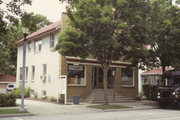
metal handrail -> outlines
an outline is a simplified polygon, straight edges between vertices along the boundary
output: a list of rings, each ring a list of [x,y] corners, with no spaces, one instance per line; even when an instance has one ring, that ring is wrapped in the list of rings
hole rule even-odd
[[[109,83],[107,80],[107,85],[112,89],[113,88]],[[115,89],[113,89],[114,97],[114,102],[115,100]]]

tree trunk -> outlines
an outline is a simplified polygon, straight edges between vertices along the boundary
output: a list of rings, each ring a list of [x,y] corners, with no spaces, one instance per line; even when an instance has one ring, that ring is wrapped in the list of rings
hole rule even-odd
[[[166,66],[162,65],[162,75],[165,71],[165,67]]]
[[[108,76],[107,78],[109,66],[108,65],[104,65],[103,68],[103,80],[104,94],[104,104],[107,105],[108,103],[108,96],[107,91],[108,89],[107,84],[107,80]]]

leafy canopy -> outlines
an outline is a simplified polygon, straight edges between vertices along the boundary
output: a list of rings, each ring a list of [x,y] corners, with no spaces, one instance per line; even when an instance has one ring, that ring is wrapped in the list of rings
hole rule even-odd
[[[135,38],[132,38],[130,34],[125,34],[133,28],[135,23],[141,23],[143,19],[143,15],[146,15],[140,10],[148,8],[144,7],[147,3],[142,0],[74,0],[76,1],[67,0],[70,4],[67,10],[67,14],[70,20],[70,24],[72,27],[61,34],[59,38],[59,42],[56,48],[60,53],[66,56],[78,56],[85,59],[88,55],[92,55],[104,65],[104,64],[109,65],[112,61],[119,60],[120,57],[126,55],[126,51],[128,50],[129,43],[133,42]],[[144,27],[139,25],[135,26],[138,28]],[[145,42],[142,39],[141,42]],[[137,37],[138,39],[141,40]]]

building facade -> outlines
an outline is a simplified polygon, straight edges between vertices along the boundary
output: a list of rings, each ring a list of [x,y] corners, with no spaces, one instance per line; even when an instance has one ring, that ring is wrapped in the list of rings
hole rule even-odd
[[[67,26],[66,25],[66,21],[67,17],[63,14],[62,16],[62,20],[47,26],[28,36],[27,38],[28,44],[26,50],[27,51],[26,56],[26,72],[25,70],[26,75],[25,86],[31,88],[31,93],[32,97],[36,97],[40,98],[45,97],[51,97],[60,98],[61,96],[58,89],[61,89],[62,85],[60,85],[60,76],[67,76],[67,98],[71,100],[74,95],[78,95],[82,100],[87,98],[91,94],[94,89],[103,89],[103,73],[101,68],[100,63],[91,57],[87,58],[83,60],[79,58],[71,57],[67,56],[65,57],[61,55],[56,51],[53,50],[58,41],[59,34],[61,34]],[[116,61],[111,64],[111,68],[108,72],[108,88],[116,91],[116,92],[128,97],[134,97],[138,95],[138,68],[129,68],[130,62]],[[22,55],[23,51],[22,44],[22,39],[16,43],[18,45],[17,68],[17,77],[16,75],[17,82],[17,86],[19,86],[21,82],[22,78]]]

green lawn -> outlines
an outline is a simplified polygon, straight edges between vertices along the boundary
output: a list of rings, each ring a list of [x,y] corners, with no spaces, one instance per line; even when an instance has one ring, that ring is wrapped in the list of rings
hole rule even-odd
[[[145,105],[154,106],[158,106],[158,103],[156,102],[148,102],[146,103],[142,103]]]
[[[129,108],[133,108],[131,107],[130,107],[122,105],[91,105],[86,107],[101,109],[103,110],[112,109],[118,109]]]
[[[10,114],[23,113],[28,113],[26,109],[25,112],[20,112],[19,109],[0,109],[0,114]]]

